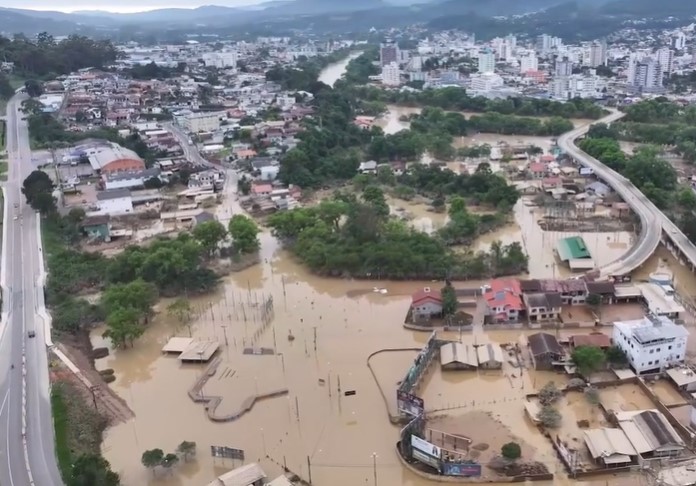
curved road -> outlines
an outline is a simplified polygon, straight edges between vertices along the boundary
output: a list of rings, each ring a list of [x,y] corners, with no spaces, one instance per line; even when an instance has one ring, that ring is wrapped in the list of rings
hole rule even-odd
[[[612,187],[640,218],[641,230],[637,241],[629,251],[620,258],[599,269],[601,277],[620,276],[628,274],[643,264],[656,250],[660,242],[664,220],[668,218],[639,190],[626,178],[581,150],[574,144],[575,140],[588,132],[590,125],[585,125],[563,135],[559,137],[558,142],[560,148],[584,166],[592,168],[596,176]],[[610,123],[624,117],[623,113],[613,110],[611,114],[597,121],[596,123]]]
[[[8,103],[6,143],[9,160],[8,180],[4,186],[5,203],[2,256],[3,318],[0,327],[0,483],[4,486],[63,486],[55,458],[52,414],[49,396],[49,382],[46,337],[50,341],[48,326],[38,313],[45,311],[41,278],[38,220],[35,212],[26,204],[21,192],[22,181],[32,170],[27,126],[18,110],[24,97],[18,94]],[[27,337],[30,329],[36,333],[35,339]]]

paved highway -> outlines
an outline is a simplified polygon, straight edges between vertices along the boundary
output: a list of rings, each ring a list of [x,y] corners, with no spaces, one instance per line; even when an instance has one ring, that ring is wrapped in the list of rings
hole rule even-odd
[[[599,269],[602,277],[627,274],[640,266],[653,254],[660,242],[662,227],[664,216],[629,180],[579,149],[574,143],[576,139],[586,134],[589,129],[589,125],[585,125],[563,135],[558,140],[559,147],[583,165],[592,168],[597,176],[615,190],[640,218],[641,230],[637,241],[629,251],[617,260]],[[613,110],[609,115],[596,123],[610,123],[621,118],[624,114]]]
[[[8,103],[6,144],[9,158],[9,172],[5,190],[5,212],[2,255],[3,319],[0,331],[0,470],[0,483],[4,486],[63,486],[55,458],[53,427],[49,395],[47,347],[46,322],[38,314],[44,307],[43,288],[39,280],[41,272],[38,223],[36,214],[25,202],[20,188],[23,180],[32,170],[27,126],[19,109],[23,96],[18,94]],[[27,337],[30,329],[37,334],[34,338]]]
[[[163,126],[170,131],[178,141],[184,153],[184,155],[192,164],[219,168],[201,156],[195,144],[189,144],[190,138],[183,129],[174,123],[168,123]]]

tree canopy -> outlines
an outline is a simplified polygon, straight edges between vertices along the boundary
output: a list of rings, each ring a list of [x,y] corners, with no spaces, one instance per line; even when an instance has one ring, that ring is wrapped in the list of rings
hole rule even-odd
[[[10,39],[0,36],[0,56],[5,61],[14,63],[15,71],[22,75],[48,79],[58,75],[67,74],[86,67],[102,68],[114,62],[121,55],[109,40],[97,40],[78,35],[71,35],[57,42],[50,34],[40,32],[35,41],[21,35]]]
[[[316,273],[335,276],[341,276],[404,279],[422,278],[435,279],[466,279],[519,273],[527,266],[527,258],[518,242],[500,247],[501,256],[497,260],[489,253],[455,253],[438,237],[414,230],[405,223],[390,217],[383,212],[380,198],[371,199],[338,193],[332,200],[324,200],[318,206],[310,208],[299,208],[272,215],[268,221],[274,235],[288,244],[294,253]]]
[[[56,210],[56,206],[53,196],[53,190],[54,186],[52,181],[48,175],[44,172],[39,170],[33,170],[23,182],[22,192],[25,196],[27,203],[34,209],[43,214],[50,213]]]
[[[594,346],[579,346],[573,350],[571,358],[581,374],[587,376],[601,369],[604,365],[606,361],[606,357],[604,352],[601,348]]]

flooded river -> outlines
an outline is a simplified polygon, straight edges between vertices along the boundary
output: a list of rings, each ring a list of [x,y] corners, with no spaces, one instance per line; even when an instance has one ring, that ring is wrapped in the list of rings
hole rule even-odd
[[[323,69],[320,73],[318,80],[323,83],[333,87],[336,81],[340,79],[346,71],[347,66],[350,61],[360,56],[362,52],[356,52],[341,61],[329,65]]]

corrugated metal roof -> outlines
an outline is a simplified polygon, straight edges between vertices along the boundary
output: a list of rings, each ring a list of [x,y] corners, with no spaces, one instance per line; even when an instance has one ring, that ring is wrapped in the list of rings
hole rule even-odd
[[[220,476],[215,480],[208,484],[208,486],[248,486],[261,479],[266,478],[266,475],[262,468],[256,463],[251,463],[228,472]]]
[[[611,428],[600,428],[598,429],[592,429],[584,431],[584,436],[585,442],[593,458],[603,458],[605,461],[612,456],[624,456],[626,460],[620,457],[612,463],[625,462],[630,462],[630,456],[637,455],[636,451],[623,430]]]
[[[442,345],[440,349],[440,355],[441,365],[443,366],[454,363],[459,363],[475,367],[479,366],[476,354],[472,346],[453,342]]]
[[[477,355],[479,364],[487,363],[492,362],[503,363],[504,358],[502,348],[497,344],[493,344],[489,343],[489,344],[478,346],[477,351]]]

